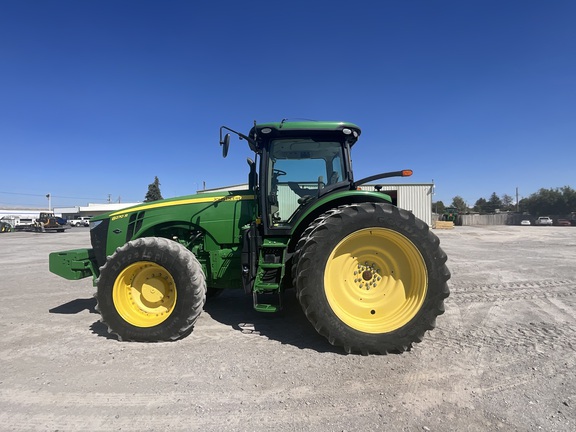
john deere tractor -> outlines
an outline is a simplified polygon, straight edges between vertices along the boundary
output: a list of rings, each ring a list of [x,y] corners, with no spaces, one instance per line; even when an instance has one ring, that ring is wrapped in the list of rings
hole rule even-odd
[[[247,190],[205,193],[146,203],[92,218],[90,228],[92,248],[50,253],[50,271],[70,280],[92,277],[97,289],[97,308],[110,332],[121,340],[142,341],[164,341],[180,339],[190,333],[208,297],[227,289],[242,289],[253,298],[253,307],[264,314],[281,310],[283,292],[293,287],[306,316],[314,328],[332,344],[343,347],[346,352],[369,353],[401,352],[421,341],[426,331],[434,328],[436,317],[444,312],[443,301],[449,294],[447,284],[450,274],[445,264],[447,257],[426,224],[407,211],[395,207],[385,193],[358,190],[360,185],[387,177],[411,175],[411,170],[384,173],[361,179],[354,179],[351,162],[351,151],[362,132],[351,122],[283,122],[255,124],[247,136],[224,126],[220,130],[220,144],[226,158],[232,134],[247,142],[255,157],[248,160],[249,169]]]
[[[459,212],[458,208],[454,207],[446,207],[441,219],[444,221],[451,221],[455,225],[461,226],[462,224],[462,217],[459,213]]]

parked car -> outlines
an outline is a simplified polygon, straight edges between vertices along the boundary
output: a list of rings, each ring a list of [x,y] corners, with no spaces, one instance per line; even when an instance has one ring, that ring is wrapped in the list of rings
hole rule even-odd
[[[523,219],[520,223],[520,225],[528,226],[531,225],[531,224],[530,220],[526,219],[524,221]]]
[[[544,226],[552,226],[553,224],[553,220],[549,217],[540,217],[536,220],[535,225]]]
[[[73,219],[68,221],[69,224],[74,227],[74,226],[77,227],[81,226],[88,227],[89,225],[89,219],[91,218],[85,217],[78,217],[80,218]]]
[[[570,221],[571,220],[563,219],[557,219],[556,224],[560,226],[570,226],[572,225]]]

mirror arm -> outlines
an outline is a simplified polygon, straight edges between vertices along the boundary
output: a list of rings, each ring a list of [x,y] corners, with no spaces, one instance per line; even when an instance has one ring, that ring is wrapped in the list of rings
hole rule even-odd
[[[232,129],[225,126],[221,126],[220,129],[220,144],[222,145],[224,144],[223,137],[223,130],[226,130],[231,132],[237,135],[240,139],[244,139],[250,144],[255,147],[256,146],[256,142],[252,139],[245,135]]]

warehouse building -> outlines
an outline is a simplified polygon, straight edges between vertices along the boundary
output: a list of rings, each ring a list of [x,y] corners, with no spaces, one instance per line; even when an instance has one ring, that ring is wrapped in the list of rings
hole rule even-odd
[[[433,191],[434,185],[431,183],[423,184],[388,184],[378,185],[370,184],[359,186],[363,190],[373,191],[378,190],[391,196],[394,204],[400,208],[410,211],[418,218],[422,220],[431,227],[432,225],[432,209]]]

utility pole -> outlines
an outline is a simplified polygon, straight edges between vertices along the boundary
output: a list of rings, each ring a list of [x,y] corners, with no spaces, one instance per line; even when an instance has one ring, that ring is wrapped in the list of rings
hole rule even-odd
[[[434,204],[435,187],[434,180],[433,178],[432,180],[432,203]],[[438,212],[438,206],[436,202],[435,211],[433,210],[437,215]]]
[[[51,212],[51,195],[49,192],[46,196],[46,197],[48,200],[48,212]]]
[[[519,212],[519,198],[518,187],[516,187],[516,212]]]

